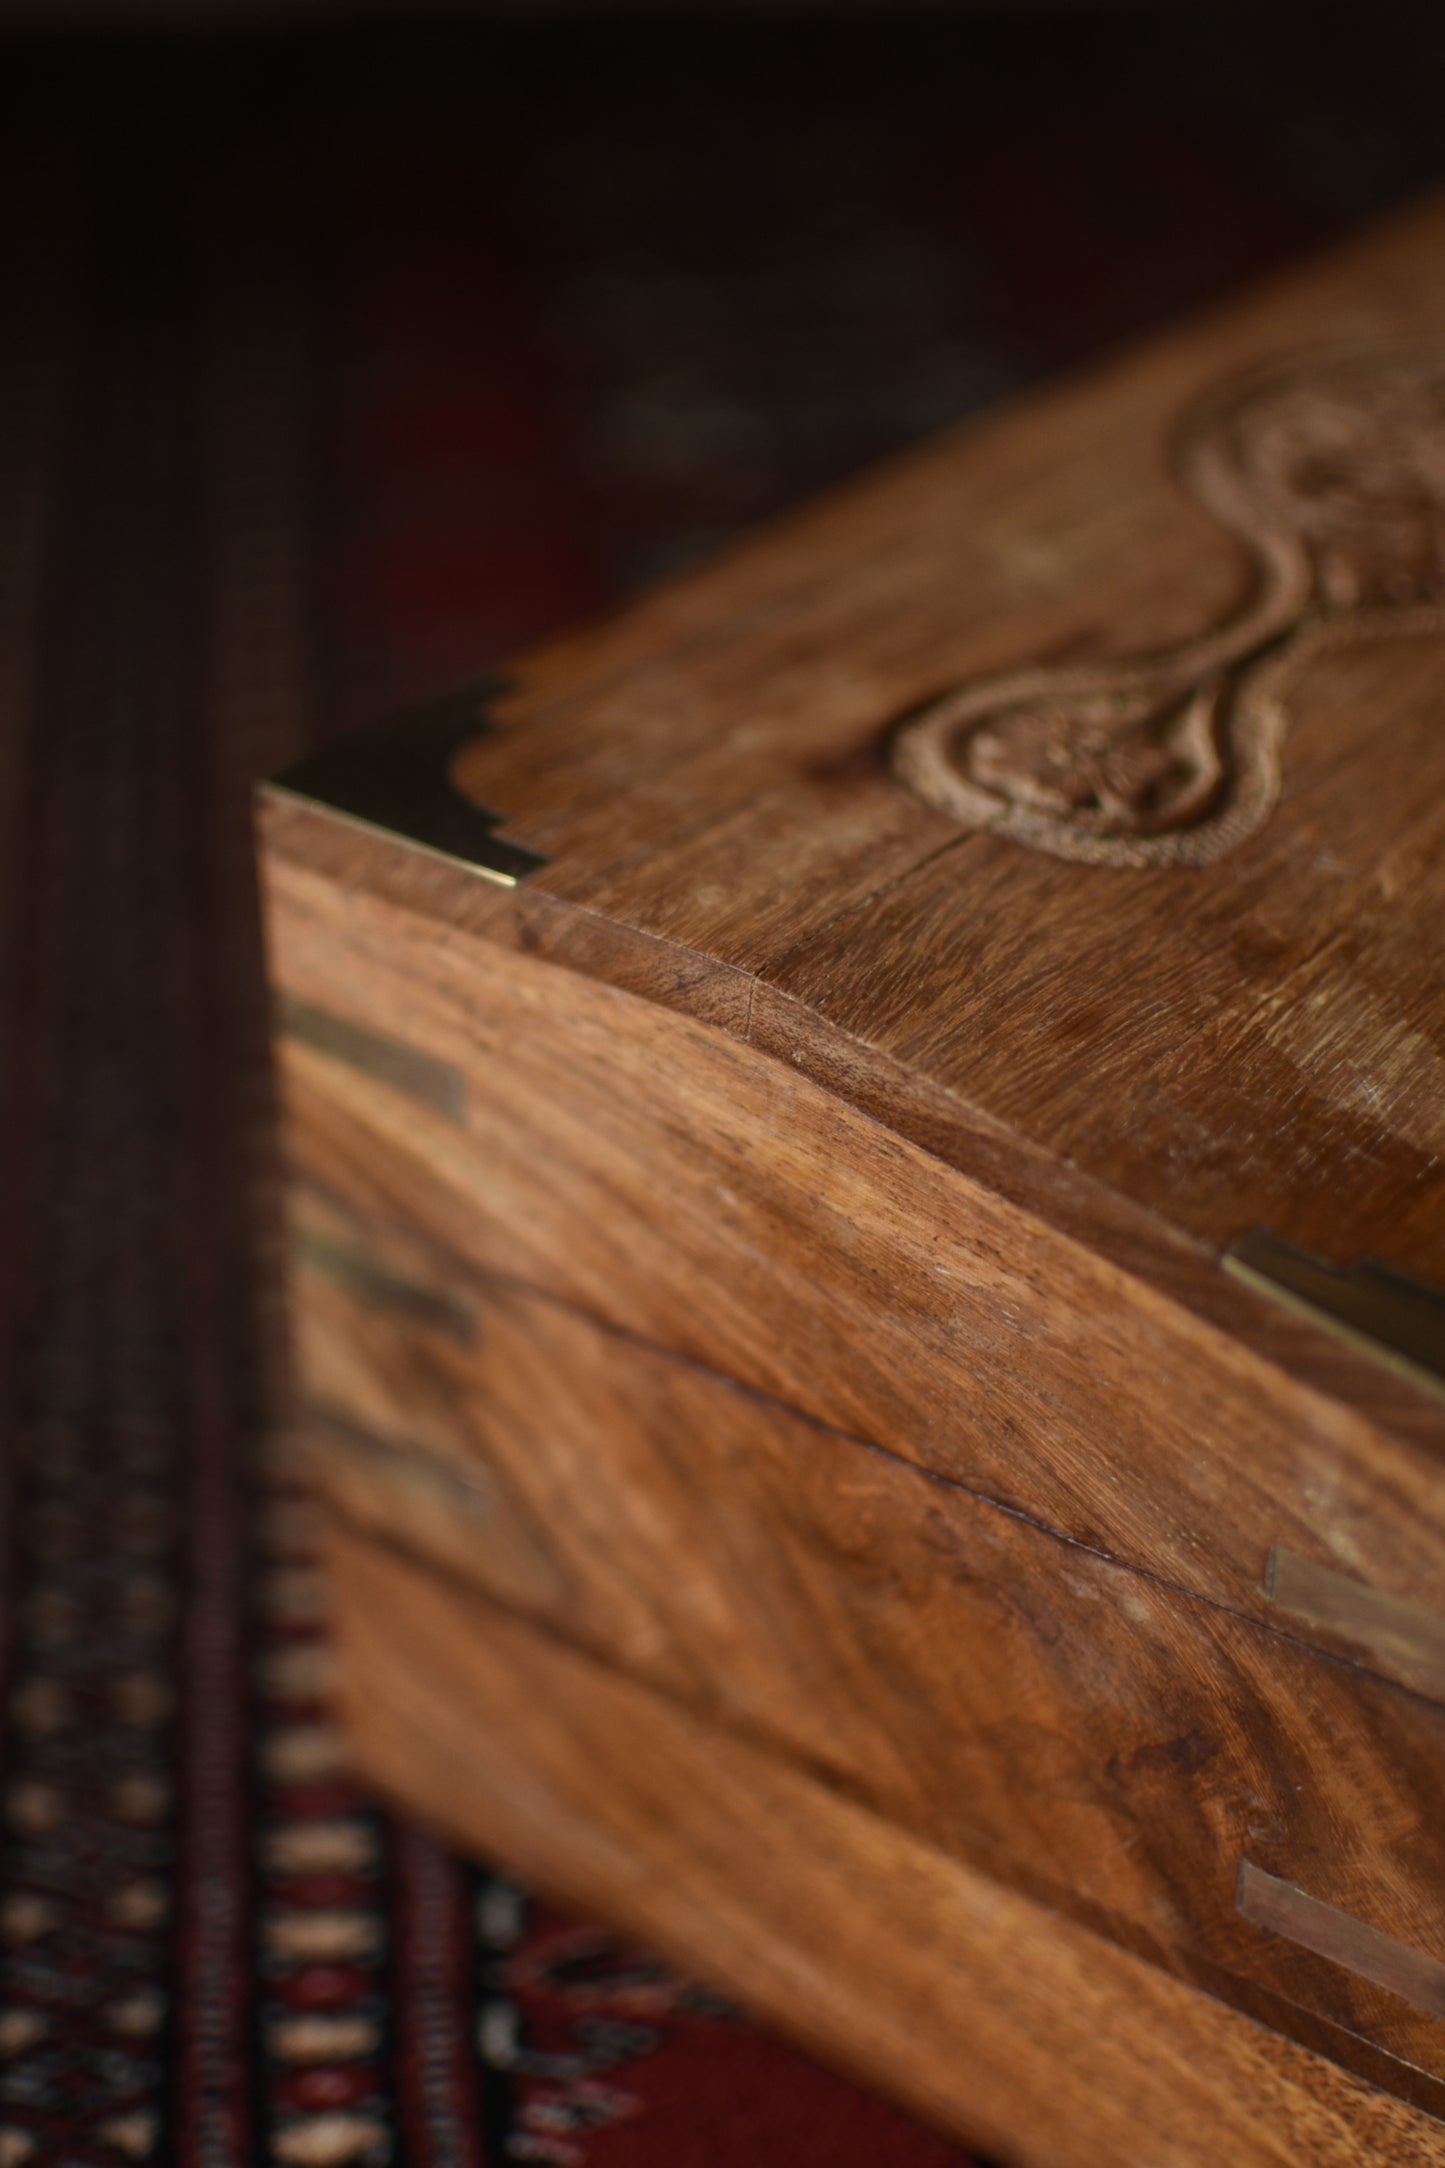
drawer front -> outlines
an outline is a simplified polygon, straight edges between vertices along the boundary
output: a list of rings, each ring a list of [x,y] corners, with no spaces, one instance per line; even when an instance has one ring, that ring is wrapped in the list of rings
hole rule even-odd
[[[730,1731],[764,1744],[907,1829],[1428,2103],[1445,2077],[1444,1708],[1275,1632],[1149,1580],[960,1487],[618,1333],[525,1287],[476,1274],[430,1246],[356,1221],[312,1192],[296,1197],[295,1315],[310,1434],[328,1494],[350,1522],[566,1637]]]

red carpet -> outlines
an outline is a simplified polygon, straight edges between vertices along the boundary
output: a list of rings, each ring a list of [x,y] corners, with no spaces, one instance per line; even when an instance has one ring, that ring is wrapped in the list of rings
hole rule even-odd
[[[0,659],[5,978],[5,1812],[0,1940],[0,2163],[472,2167],[528,2159],[576,2168],[928,2168],[967,2156],[595,1928],[562,1921],[378,1810],[347,1783],[325,1707],[324,1634],[304,1498],[266,1464],[278,1389],[262,1003],[247,829],[247,782],[324,734],[486,664],[892,446],[1249,273],[1429,172],[1435,102],[1403,46],[1374,63],[1276,34],[1266,102],[1236,65],[1242,15],[1173,26],[1079,13],[1002,27],[926,18],[568,24],[274,42],[16,47],[0,73],[7,184],[0,206]]]

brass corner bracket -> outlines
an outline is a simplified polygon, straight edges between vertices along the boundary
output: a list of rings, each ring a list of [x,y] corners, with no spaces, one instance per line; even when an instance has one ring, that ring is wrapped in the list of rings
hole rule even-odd
[[[476,683],[392,715],[381,724],[303,757],[269,780],[274,791],[320,807],[348,821],[459,865],[494,883],[511,888],[548,863],[544,855],[494,833],[506,817],[464,797],[452,781],[452,766],[460,751],[488,729],[487,703],[502,690],[502,680]]]
[[[1379,1359],[1432,1394],[1445,1398],[1445,1293],[1379,1260],[1367,1257],[1347,1266],[1335,1266],[1265,1229],[1256,1229],[1230,1245],[1220,1260],[1226,1273],[1278,1300],[1315,1323]]]

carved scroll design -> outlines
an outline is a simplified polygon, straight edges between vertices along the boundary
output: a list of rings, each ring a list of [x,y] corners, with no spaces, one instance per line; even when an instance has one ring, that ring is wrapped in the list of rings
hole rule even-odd
[[[1204,864],[1223,856],[1259,826],[1276,801],[1292,686],[1324,647],[1382,638],[1445,635],[1445,340],[1314,356],[1231,384],[1189,419],[1179,438],[1178,467],[1183,483],[1250,548],[1258,574],[1253,598],[1230,623],[1163,653],[1100,665],[1027,669],[958,686],[908,719],[893,740],[894,773],[926,801],[959,821],[1066,859],[1125,867]]]

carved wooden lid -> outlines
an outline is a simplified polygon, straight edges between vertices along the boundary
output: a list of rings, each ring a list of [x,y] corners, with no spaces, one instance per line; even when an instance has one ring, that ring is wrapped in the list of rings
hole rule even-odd
[[[533,656],[454,763],[453,782],[523,854],[515,890],[429,888],[429,907],[479,915],[565,962],[695,1013],[808,1069],[885,1120],[962,1108],[978,1133],[1016,1138],[1064,1183],[1086,1179],[1215,1250],[1259,1225],[1328,1259],[1368,1254],[1445,1284],[1445,203],[1436,202],[1284,282],[1099,373],[932,444],[615,619]]]

